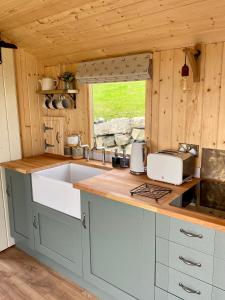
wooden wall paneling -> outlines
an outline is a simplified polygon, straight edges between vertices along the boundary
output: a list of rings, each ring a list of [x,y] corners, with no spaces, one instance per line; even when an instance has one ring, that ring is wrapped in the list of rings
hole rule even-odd
[[[22,147],[23,155],[24,157],[33,155],[32,154],[31,132],[30,119],[29,110],[29,106],[28,89],[26,74],[25,63],[25,54],[23,50],[19,49],[15,51],[16,65],[16,71],[17,85],[18,99],[18,103],[20,118],[20,126],[22,143]]]
[[[80,110],[78,111],[79,113],[79,122],[77,125],[81,134],[83,138],[82,142],[85,144],[90,144],[92,143],[91,138],[92,134],[91,132],[93,129],[93,124],[91,115],[91,111],[92,105],[90,105],[91,98],[89,92],[90,94],[89,86],[86,84],[78,84],[78,90],[79,88],[80,92],[78,95],[78,103]]]
[[[181,76],[181,69],[184,63],[184,56],[185,58],[184,52],[180,49],[175,49],[173,59],[174,59],[173,70],[173,86],[172,109],[172,137],[171,144],[172,148],[177,149],[179,141],[180,142],[186,141],[185,140],[185,134],[186,130],[185,126],[186,122],[185,123],[186,117],[186,105],[188,94],[188,92],[184,92],[182,89],[181,84],[182,77]],[[192,79],[191,73],[190,75],[191,79]]]
[[[41,129],[41,111],[40,98],[36,93],[37,87],[37,83],[40,76],[39,72],[42,68],[38,61],[32,56],[21,49],[15,50],[16,70],[17,86],[18,98],[18,102],[20,117],[20,126],[22,141],[23,156],[26,157],[43,153],[43,147]]]
[[[221,82],[220,99],[219,114],[218,127],[217,144],[217,148],[220,149],[225,149],[225,45],[223,42],[223,50],[222,69]]]
[[[154,52],[153,55],[153,77],[152,84],[151,105],[151,136],[150,134],[151,142],[151,151],[154,152],[158,150],[158,140],[159,120],[159,110],[160,90],[160,70],[161,52]]]
[[[36,92],[38,88],[38,81],[39,77],[37,63],[38,65],[36,58],[32,56],[27,54],[26,57],[27,78],[28,90],[29,107],[30,117],[31,135],[32,151],[32,155],[37,155],[43,152],[42,125],[41,116],[41,107],[39,103],[39,97],[40,97]]]
[[[200,74],[200,82],[197,82],[193,83],[191,92],[188,93],[188,99],[186,105],[186,136],[185,140],[189,143],[198,144],[200,143],[201,135],[202,112],[203,100],[203,96],[205,69],[205,45],[202,45],[201,51]]]
[[[151,110],[152,106],[152,80],[146,80],[145,89],[146,89],[145,94],[145,137],[148,149],[149,149],[150,152],[151,146],[151,132],[152,114]]]
[[[216,148],[217,144],[217,137],[218,123],[220,99],[221,79],[222,63],[223,47],[223,43],[218,43],[216,44],[210,44],[206,45],[206,50],[205,73],[205,78],[203,98],[204,99],[202,115],[202,126],[201,147]]]
[[[89,89],[88,85],[76,83],[76,87],[79,91],[79,94],[77,96],[77,109],[59,110],[43,110],[44,115],[53,116],[65,116],[65,135],[77,134],[81,134],[82,143],[90,143],[90,120],[89,116],[90,112],[89,97]],[[44,72],[46,76],[50,76],[56,79],[61,73],[65,71],[69,71],[75,73],[76,69],[76,64],[64,64],[51,67],[46,67]],[[62,87],[62,82],[61,85]]]
[[[172,108],[173,86],[173,50],[169,50],[161,52],[160,61],[160,89],[159,112],[159,116],[158,123],[159,121],[158,140],[158,149],[167,148],[171,148],[172,120]]]
[[[205,76],[205,45],[202,45],[201,51],[200,74],[200,82],[193,83],[192,90],[188,94],[186,106],[186,113],[185,136],[185,142],[192,144],[196,144],[201,146],[201,138],[202,130],[201,132],[202,124],[202,117],[203,105],[204,101],[203,96]],[[200,167],[201,161],[201,150],[199,156],[197,160],[197,166]]]

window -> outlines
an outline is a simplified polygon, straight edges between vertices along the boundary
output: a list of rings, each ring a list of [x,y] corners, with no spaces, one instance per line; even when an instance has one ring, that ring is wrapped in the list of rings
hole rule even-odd
[[[134,81],[132,82],[104,83],[92,84],[93,98],[93,109],[94,131],[94,135],[98,147],[104,146],[106,149],[114,151],[116,147],[121,152],[124,148],[129,155],[131,149],[131,145],[134,140],[144,140],[144,131],[145,122],[144,118],[145,112],[145,91],[146,81]]]

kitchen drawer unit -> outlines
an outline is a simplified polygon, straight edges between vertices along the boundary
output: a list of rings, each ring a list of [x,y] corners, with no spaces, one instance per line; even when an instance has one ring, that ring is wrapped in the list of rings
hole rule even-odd
[[[216,230],[215,239],[215,247],[214,256],[221,259],[225,260],[225,232],[217,231]]]
[[[155,287],[155,300],[179,300],[182,298],[179,298],[161,289],[157,287]],[[217,300],[216,298],[215,300]],[[218,300],[220,300],[219,298]]]
[[[156,263],[156,286],[167,291],[172,294],[182,299],[189,300],[211,300],[212,296],[212,285],[210,285],[197,279],[168,267],[158,263]]]
[[[224,300],[225,298],[225,291],[222,290],[215,287],[213,287],[212,296],[212,300]]]
[[[225,290],[225,260],[224,260],[214,257],[214,268],[213,281],[213,285],[224,290]]]
[[[199,225],[169,217],[157,214],[156,219],[156,235],[159,237],[164,238],[171,241],[184,246],[197,250],[210,255],[214,255],[214,248],[215,230],[204,227]]]
[[[213,256],[208,255],[198,251],[192,249],[169,241],[158,237],[156,239],[156,261],[167,266],[179,271],[210,284],[212,284],[213,274]]]

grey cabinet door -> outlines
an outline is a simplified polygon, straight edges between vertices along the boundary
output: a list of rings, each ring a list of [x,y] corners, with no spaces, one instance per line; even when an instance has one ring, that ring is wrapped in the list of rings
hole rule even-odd
[[[82,277],[82,256],[81,233],[81,224],[80,220],[46,207],[38,204],[34,204],[33,215],[33,222],[35,238],[35,250],[48,257],[73,272]]]
[[[33,249],[34,245],[33,231],[32,224],[32,195],[31,176],[19,173],[15,171],[9,170],[5,170],[6,178],[6,188],[8,200],[9,212],[10,226],[11,234],[15,239],[16,244],[22,244],[29,247]]]
[[[155,214],[147,211],[107,199],[83,192],[81,204],[82,205],[83,233],[84,276],[86,280],[103,290],[116,299],[125,300],[138,299],[145,300],[154,299],[154,283],[155,261]]]

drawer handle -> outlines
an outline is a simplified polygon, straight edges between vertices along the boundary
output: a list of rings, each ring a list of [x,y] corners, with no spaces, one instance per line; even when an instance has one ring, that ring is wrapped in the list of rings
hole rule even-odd
[[[196,290],[195,290],[184,285],[180,282],[179,285],[184,291],[188,293],[200,295],[202,293],[200,291]]]
[[[203,236],[202,234],[196,234],[186,231],[185,230],[181,228],[180,231],[180,232],[189,237],[200,238],[200,239],[204,237]]]
[[[193,266],[201,267],[201,263],[196,263],[184,258],[185,257],[179,256],[179,258],[182,262],[186,264],[186,265]]]

